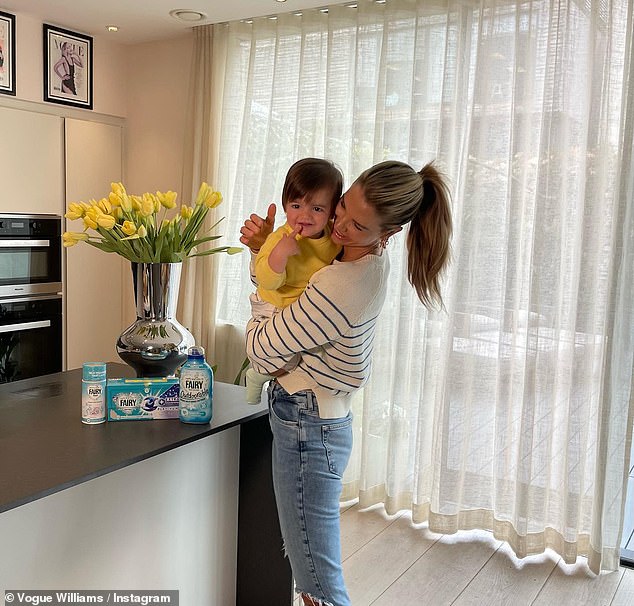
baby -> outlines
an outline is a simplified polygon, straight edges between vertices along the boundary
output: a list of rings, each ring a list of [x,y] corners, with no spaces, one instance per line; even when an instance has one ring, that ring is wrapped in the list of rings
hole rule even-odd
[[[332,228],[330,221],[342,193],[343,179],[341,172],[330,161],[313,158],[305,158],[292,165],[287,174],[282,194],[282,205],[286,215],[286,223],[271,234],[258,252],[254,265],[254,276],[258,291],[250,297],[253,317],[268,317],[297,300],[306,287],[312,274],[331,263],[340,251],[340,247],[332,242],[330,236]],[[263,383],[273,378],[249,368],[246,372],[247,402],[260,403]]]

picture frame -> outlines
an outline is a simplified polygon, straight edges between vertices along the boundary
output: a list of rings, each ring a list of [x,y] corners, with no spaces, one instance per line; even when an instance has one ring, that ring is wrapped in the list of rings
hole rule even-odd
[[[16,47],[15,40],[16,22],[15,15],[0,11],[0,93],[16,96]]]
[[[44,23],[43,28],[44,101],[93,110],[93,40],[91,36],[86,35]]]

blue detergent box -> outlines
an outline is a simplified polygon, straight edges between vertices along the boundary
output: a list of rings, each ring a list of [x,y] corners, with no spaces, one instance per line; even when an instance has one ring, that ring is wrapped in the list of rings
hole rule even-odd
[[[164,419],[177,419],[179,415],[179,378],[139,378],[135,379],[123,378],[107,379],[106,393],[108,413],[108,421],[130,421]]]

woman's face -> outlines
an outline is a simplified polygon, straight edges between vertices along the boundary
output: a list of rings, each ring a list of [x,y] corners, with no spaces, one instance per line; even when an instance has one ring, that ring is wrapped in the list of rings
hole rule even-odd
[[[367,203],[361,187],[355,184],[343,195],[335,209],[334,227],[331,238],[335,243],[344,247],[344,252],[342,260],[355,260],[368,253],[375,252],[385,231],[381,227],[379,218],[374,208]]]

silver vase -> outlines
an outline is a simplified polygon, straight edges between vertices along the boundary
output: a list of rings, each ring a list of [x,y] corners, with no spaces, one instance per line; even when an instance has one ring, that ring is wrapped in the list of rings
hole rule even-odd
[[[188,348],[194,345],[194,339],[191,333],[175,319],[175,315],[179,291],[182,263],[132,263],[132,268],[137,318],[135,322],[123,331],[117,341],[117,352],[122,359],[136,371],[138,377],[164,377],[172,375],[186,361]]]

